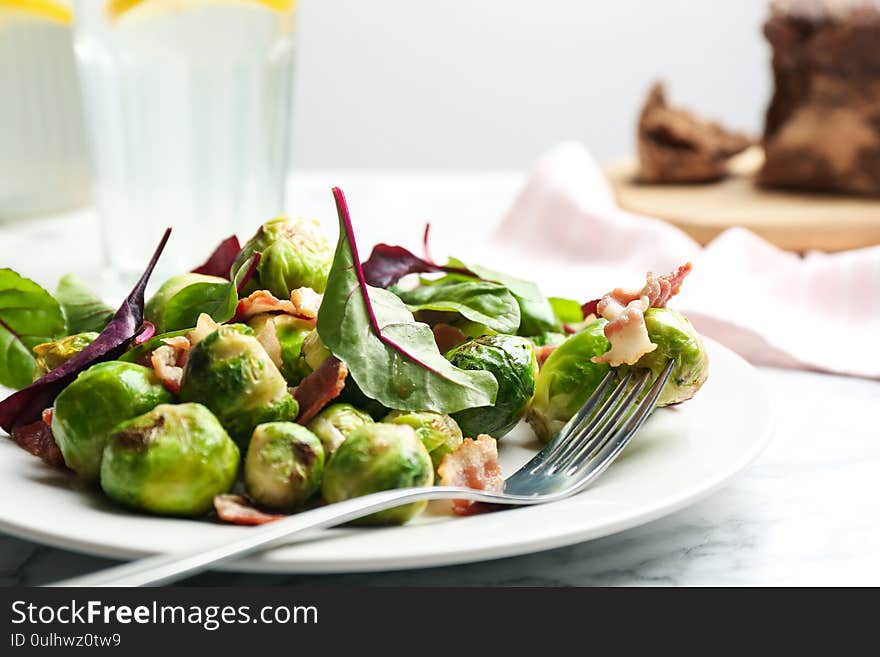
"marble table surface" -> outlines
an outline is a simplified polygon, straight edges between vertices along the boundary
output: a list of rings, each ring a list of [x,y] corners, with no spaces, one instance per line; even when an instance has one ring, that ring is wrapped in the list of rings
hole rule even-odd
[[[637,528],[582,544],[518,557],[452,567],[393,572],[319,576],[207,573],[182,582],[190,585],[557,586],[625,585],[880,585],[880,525],[877,512],[880,469],[880,431],[876,423],[880,382],[805,372],[760,368],[774,396],[778,420],[775,440],[758,460],[723,489],[691,507]],[[497,217],[509,203],[523,177],[517,172],[414,174],[335,172],[296,173],[291,180],[290,206],[302,212],[326,211],[327,190],[331,184],[344,184],[350,199],[358,195],[365,206],[391,208],[386,213],[375,212],[363,240],[368,243],[393,228],[402,243],[417,243],[425,219],[424,208],[430,206],[438,225],[469,225],[476,241],[488,231],[484,217]],[[10,266],[50,286],[64,271],[76,271],[88,278],[97,278],[99,253],[94,245],[95,218],[90,211],[0,225],[0,266]],[[116,562],[42,546],[0,534],[0,585],[36,585],[106,567]]]

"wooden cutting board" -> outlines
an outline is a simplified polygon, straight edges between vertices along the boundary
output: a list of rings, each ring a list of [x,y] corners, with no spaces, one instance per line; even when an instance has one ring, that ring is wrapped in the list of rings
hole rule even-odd
[[[753,185],[753,176],[761,164],[762,154],[758,148],[742,154],[732,162],[733,175],[722,181],[714,183],[683,185],[653,185],[636,183],[638,164],[634,158],[618,161],[606,166],[606,174],[612,185],[619,205],[626,210],[659,218],[676,225],[702,244],[706,244],[727,228],[734,226],[746,227],[781,248],[796,251],[818,250],[832,252],[880,244],[880,199],[762,190]]]

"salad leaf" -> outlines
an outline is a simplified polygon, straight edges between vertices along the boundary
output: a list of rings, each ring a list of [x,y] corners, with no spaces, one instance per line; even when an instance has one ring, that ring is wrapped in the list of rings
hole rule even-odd
[[[581,302],[569,299],[557,297],[550,297],[548,300],[553,311],[557,319],[564,324],[576,324],[584,321],[584,315]]]
[[[380,243],[374,247],[369,258],[362,265],[363,274],[367,284],[376,287],[387,288],[395,284],[406,275],[416,273],[431,273],[448,271],[445,267],[441,266],[417,256],[404,247]]]
[[[54,340],[65,335],[66,323],[60,304],[45,290],[32,280],[23,277],[11,269],[0,269],[0,384],[16,389],[25,387],[33,381],[35,370],[35,357],[32,350],[36,345]]]
[[[348,208],[342,190],[333,188],[340,224],[340,236],[317,322],[318,333],[325,346],[348,367],[350,376],[367,396],[390,408],[402,410],[430,410],[442,413],[451,413],[462,409],[493,404],[497,393],[497,382],[491,373],[484,371],[466,371],[455,367],[440,354],[431,330],[427,325],[415,322],[411,313],[394,293],[367,284],[359,259]]]
[[[470,272],[476,277],[483,280],[497,283],[505,286],[516,299],[520,307],[521,315],[521,321],[518,334],[524,336],[538,335],[544,332],[558,330],[560,325],[549,302],[535,283],[477,265],[467,265],[461,261],[450,257],[447,265],[453,270]]]
[[[481,281],[452,279],[446,282],[419,286],[413,289],[396,291],[397,295],[404,301],[412,312],[428,310],[458,313],[467,319],[485,326],[498,333],[515,333],[520,325],[520,310],[516,299],[503,285]]]
[[[0,402],[0,427],[9,433],[15,428],[37,420],[41,417],[42,411],[52,405],[55,398],[78,374],[97,362],[111,360],[121,355],[129,341],[136,335],[143,321],[144,291],[157,261],[163,251],[171,232],[169,227],[164,234],[146,269],[110,322],[95,341],[64,364],[48,373],[37,381]]]
[[[206,262],[191,271],[193,273],[226,278],[230,280],[230,272],[233,264],[241,249],[240,242],[234,234],[221,242],[210,256]]]
[[[55,297],[60,303],[67,321],[67,332],[71,334],[102,331],[113,317],[114,311],[111,307],[107,305],[88,288],[83,280],[74,274],[67,274],[61,278],[56,289]]]

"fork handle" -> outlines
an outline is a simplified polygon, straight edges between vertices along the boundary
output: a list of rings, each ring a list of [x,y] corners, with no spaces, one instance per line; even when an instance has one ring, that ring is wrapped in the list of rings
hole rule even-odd
[[[98,586],[157,586],[204,570],[209,567],[263,550],[315,529],[333,527],[381,511],[412,502],[437,499],[469,499],[475,501],[510,503],[526,503],[471,489],[439,486],[390,490],[359,497],[307,511],[257,527],[242,529],[242,536],[232,541],[226,540],[184,552],[156,555],[94,573],[54,583],[50,586],[75,586],[79,587]]]

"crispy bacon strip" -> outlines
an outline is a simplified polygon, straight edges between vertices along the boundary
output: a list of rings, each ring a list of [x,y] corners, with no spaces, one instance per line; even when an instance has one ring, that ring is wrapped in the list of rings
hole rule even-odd
[[[12,440],[19,446],[31,454],[38,457],[51,466],[66,469],[63,456],[55,440],[50,426],[52,413],[50,408],[43,411],[43,419],[26,425],[14,427],[11,433]]]
[[[482,434],[475,440],[466,437],[456,450],[445,455],[438,469],[439,485],[465,487],[494,492],[504,492],[504,481],[498,458],[497,441],[489,435]],[[469,515],[486,510],[492,506],[459,499],[453,501],[453,512],[458,515]]]
[[[304,287],[293,290],[289,300],[280,300],[266,290],[259,290],[238,302],[232,322],[243,322],[257,315],[268,313],[278,313],[290,315],[306,322],[315,323],[322,299],[322,295],[309,288]]]
[[[255,507],[251,501],[244,496],[231,494],[216,495],[213,501],[218,517],[225,522],[241,525],[250,526],[260,525],[287,517],[282,514],[267,513]]]
[[[311,421],[325,406],[342,392],[348,372],[346,365],[333,356],[330,356],[313,372],[304,379],[292,392],[299,405],[299,414],[296,421],[304,425]]]
[[[558,348],[558,345],[543,345],[541,346],[537,346],[535,349],[537,360],[539,367],[542,367],[551,354]]]
[[[439,323],[434,326],[432,330],[434,334],[435,341],[440,352],[444,353],[468,340],[467,336],[458,328],[445,323]]]
[[[197,321],[196,327],[187,333],[186,337],[192,346],[193,346],[212,333],[217,330],[220,326],[211,316],[206,313],[201,313]]]
[[[164,344],[153,351],[150,357],[150,363],[156,375],[169,391],[175,394],[179,393],[183,370],[187,360],[192,345],[189,339],[183,336],[162,339]]]
[[[596,305],[595,311],[609,322],[603,330],[611,345],[607,353],[591,358],[594,363],[607,363],[614,367],[624,364],[633,365],[644,355],[656,349],[657,345],[651,342],[644,319],[645,312],[652,307],[660,308],[665,307],[670,298],[679,292],[683,281],[692,269],[691,263],[687,263],[673,272],[657,277],[651,272],[647,273],[645,285],[639,290],[617,288],[602,297]]]

